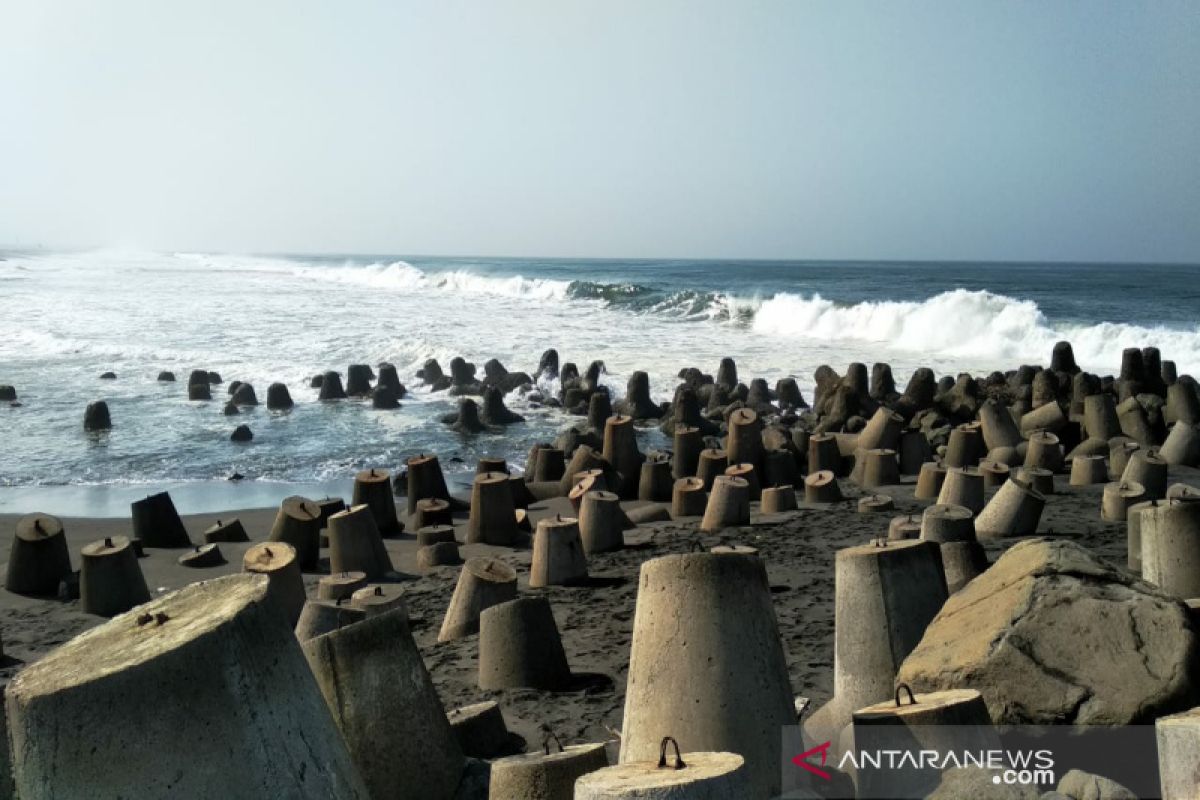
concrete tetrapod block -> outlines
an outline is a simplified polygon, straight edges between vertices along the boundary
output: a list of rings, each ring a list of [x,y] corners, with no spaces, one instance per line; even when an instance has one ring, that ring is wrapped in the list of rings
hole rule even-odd
[[[1055,434],[1041,430],[1030,433],[1023,466],[1047,469],[1054,473],[1062,470],[1064,462],[1064,458],[1059,438]]]
[[[132,525],[134,538],[140,540],[144,547],[173,548],[191,547],[192,543],[168,493],[162,492],[131,503]]]
[[[856,710],[892,697],[897,669],[919,641],[947,597],[939,546],[921,539],[896,542],[880,542],[838,550],[835,560],[834,698],[811,715],[805,725],[806,741],[838,740]]]
[[[937,500],[944,483],[947,471],[945,467],[935,462],[927,462],[921,465],[916,486],[914,492],[914,498],[918,500]]]
[[[516,738],[509,732],[499,704],[494,701],[485,701],[451,710],[447,715],[453,733],[463,753],[468,757],[486,759],[493,758],[510,753],[517,744]]]
[[[1200,425],[1181,422],[1176,422],[1171,428],[1159,451],[1159,456],[1170,465],[1195,467],[1200,466]]]
[[[321,526],[323,530],[327,526],[329,517],[347,508],[346,504],[343,498],[339,497],[325,497],[315,501],[320,510],[321,516]]]
[[[243,557],[243,571],[267,575],[269,579],[269,597],[286,620],[289,629],[294,629],[306,601],[306,591],[294,548],[289,544],[281,542],[256,543],[247,549]]]
[[[321,635],[359,621],[365,618],[364,611],[342,600],[307,600],[295,628],[295,636],[301,643]]]
[[[1046,500],[1043,496],[1028,484],[1018,480],[1010,480],[1004,483],[975,519],[975,530],[978,538],[987,539],[1035,535]]]
[[[879,494],[872,494],[860,498],[857,505],[858,513],[871,514],[892,512],[895,508],[895,503],[893,498],[887,495]]]
[[[86,405],[83,424],[84,430],[90,432],[111,430],[112,424],[110,412],[106,401],[96,401]]]
[[[707,503],[707,495],[704,489],[703,479],[693,476],[678,479],[673,486],[671,516],[676,519],[683,517],[699,517],[703,516]]]
[[[389,471],[378,469],[369,469],[356,473],[351,505],[367,505],[370,509],[380,534],[385,537],[401,535],[405,527],[398,519]]]
[[[536,588],[554,585],[569,585],[585,581],[588,576],[586,558],[577,519],[557,516],[540,520],[534,536],[529,581],[530,587]]]
[[[974,467],[986,452],[979,429],[970,425],[958,425],[951,430],[943,461],[944,465],[948,468]]]
[[[69,548],[61,521],[57,518],[46,514],[34,513],[21,518],[17,523],[7,568],[5,587],[10,591],[18,594],[51,595],[56,593],[60,582],[72,574]]]
[[[1174,383],[1167,388],[1166,402],[1163,412],[1165,422],[1169,424],[1180,422],[1193,425],[1200,424],[1200,396],[1195,393],[1190,385],[1183,383]]]
[[[922,525],[921,519],[914,515],[895,516],[889,523],[888,532],[888,541],[896,541],[920,538]]]
[[[1143,579],[1158,586],[1162,591],[1181,599],[1200,597],[1200,500],[1175,500],[1166,501],[1140,512],[1140,524]]]
[[[1076,455],[1071,460],[1071,467],[1069,485],[1074,486],[1084,486],[1108,483],[1107,459],[1102,455],[1094,455],[1088,456]]]
[[[958,591],[989,567],[987,556],[981,544],[975,540],[969,541],[945,542],[940,545],[941,556],[947,591],[951,595]]]
[[[365,505],[355,505],[348,509],[330,516],[328,528],[330,570],[337,573],[362,572],[370,580],[380,579],[394,570],[371,509]]]
[[[368,794],[324,702],[291,629],[268,599],[268,579],[255,575],[233,575],[193,584],[83,633],[18,674],[5,693],[18,795],[29,800],[69,797],[134,797],[152,800],[186,797],[216,797],[250,800],[264,797],[368,799]],[[86,729],[87,736],[62,736],[63,729]],[[163,748],[163,742],[187,741],[187,748]],[[131,758],[130,753],[151,753],[155,756]]]
[[[620,756],[621,764],[658,759],[663,736],[686,731],[688,742],[700,751],[736,752],[745,758],[751,791],[741,797],[768,797],[780,791],[781,726],[795,724],[794,701],[764,566],[755,555],[692,553],[663,556],[644,563],[641,568],[628,675]]]
[[[435,498],[449,501],[450,497],[443,473],[437,456],[420,454],[407,460],[406,464],[407,474],[407,512],[409,516],[413,515],[418,501],[427,498]]]
[[[701,451],[697,469],[697,475],[703,482],[704,490],[710,493],[717,476],[724,475],[729,463],[725,450],[708,448]]]
[[[1175,483],[1168,487],[1165,500],[1193,500],[1200,499],[1200,488],[1183,483]]]
[[[1021,443],[1022,437],[1019,429],[1012,415],[1006,407],[994,400],[988,400],[981,405],[978,412],[980,427],[980,432],[986,451],[990,452],[1002,448],[1015,448]]]
[[[804,479],[805,489],[805,502],[809,504],[828,504],[838,502],[844,499],[834,472],[829,470],[822,470],[817,472],[812,472]]]
[[[632,416],[614,415],[607,419],[604,430],[602,457],[617,470],[620,476],[620,483],[612,488],[624,499],[637,499],[642,464],[645,458],[638,448]]]
[[[476,470],[476,474],[480,474],[490,472],[498,472],[509,473],[506,458],[495,456],[485,456],[478,459]]]
[[[323,600],[343,600],[348,599],[357,591],[367,585],[367,577],[365,573],[356,571],[349,572],[338,572],[319,578],[317,592],[317,598]]]
[[[837,475],[842,473],[842,458],[836,437],[831,434],[822,433],[810,435],[808,454],[808,470],[810,474],[820,471],[829,471]]]
[[[249,538],[239,518],[234,518],[227,520],[217,520],[215,524],[206,529],[203,535],[206,543],[248,542]]]
[[[1150,500],[1136,503],[1128,507],[1126,515],[1127,537],[1127,568],[1132,572],[1140,574],[1142,570],[1142,556],[1141,513],[1147,509],[1157,506],[1161,501]]]
[[[328,371],[323,374],[319,389],[320,389],[318,399],[324,401],[346,399],[347,395],[343,387],[340,374],[335,371]]]
[[[624,533],[625,515],[621,508],[619,499],[615,493],[603,491],[588,491],[581,499],[578,522],[578,526],[584,553],[589,554],[617,550],[624,547]]]
[[[700,526],[700,531],[715,532],[727,527],[750,524],[749,504],[750,500],[750,485],[744,478],[721,475],[714,480],[712,488]]]
[[[1123,433],[1117,416],[1115,403],[1112,396],[1107,394],[1088,395],[1084,400],[1084,426],[1088,439],[1100,440],[1105,442]]]
[[[1122,434],[1147,447],[1156,444],[1156,438],[1147,418],[1145,411],[1136,397],[1130,397],[1118,405],[1116,410]]]
[[[938,496],[937,502],[941,505],[959,505],[967,508],[977,515],[985,507],[985,490],[982,472],[976,467],[952,467],[947,469],[946,477]]]
[[[176,559],[179,565],[191,568],[209,568],[219,566],[227,563],[217,544],[211,543],[198,546],[191,551],[182,554]]]
[[[612,465],[588,445],[580,445],[575,450],[565,469],[564,474],[560,482],[561,495],[566,496],[577,481],[576,476],[580,473],[590,470],[602,470],[607,475],[612,469]]]
[[[761,500],[762,485],[757,468],[751,463],[730,463],[725,472],[725,476],[739,478],[747,482],[749,499],[751,502]]]
[[[511,545],[517,541],[516,517],[509,477],[506,473],[489,473],[476,474],[473,481],[470,513],[467,530],[467,542],[497,545]]]
[[[457,543],[454,526],[447,524],[423,527],[417,530],[417,544],[422,547],[440,543]]]
[[[1147,500],[1145,489],[1141,484],[1129,482],[1123,480],[1106,484],[1103,491],[1101,507],[1101,518],[1106,521],[1121,522],[1126,522],[1129,508],[1134,505]]]
[[[321,516],[320,507],[313,501],[300,496],[293,496],[283,499],[267,541],[286,542],[296,550],[301,571],[316,571],[320,547]]]
[[[485,609],[480,617],[478,686],[485,690],[528,688],[553,691],[567,688],[571,682],[572,676],[549,602],[545,597],[531,597],[512,600]]]
[[[649,457],[642,463],[637,496],[639,500],[658,502],[670,502],[673,481],[671,463],[664,455],[659,457]]]
[[[610,491],[603,470],[596,469],[578,473],[575,477],[575,482],[567,496],[570,503],[577,514],[580,509],[583,497],[587,494],[594,491]]]
[[[948,752],[986,752],[1000,748],[1000,739],[992,725],[986,704],[979,692],[971,689],[958,689],[915,695],[903,684],[893,698],[855,711],[853,715],[854,745],[862,752],[897,750]],[[937,788],[941,780],[941,771],[902,764],[898,769],[873,769],[866,761],[856,773],[857,798],[924,797]]]
[[[771,514],[780,513],[797,509],[796,493],[793,485],[786,485],[767,488],[762,490],[760,510],[762,514]]]
[[[416,510],[412,517],[412,526],[417,529],[425,528],[430,526],[453,525],[453,518],[449,502],[441,498],[425,498],[417,501]]]
[[[373,798],[416,797],[445,800],[453,798],[464,768],[464,758],[413,637],[404,611],[392,610],[303,642],[302,651],[358,769]]]
[[[748,463],[757,467],[761,466],[763,454],[762,435],[762,423],[757,413],[749,408],[739,408],[730,414],[727,421],[728,431],[724,447],[730,464]]]
[[[1154,721],[1157,746],[1161,796],[1165,800],[1189,800],[1200,796],[1200,706],[1182,713],[1160,717]]]
[[[1165,499],[1168,482],[1168,463],[1153,450],[1138,450],[1130,455],[1128,464],[1121,475],[1121,482],[1131,484],[1136,483],[1141,485],[1145,491],[1145,499]]]
[[[856,448],[866,450],[883,449],[898,450],[904,425],[904,418],[899,414],[886,407],[881,405],[876,410],[860,433]]]
[[[1133,454],[1143,448],[1140,444],[1132,440],[1122,437],[1118,437],[1110,442],[1109,455],[1109,474],[1119,476],[1123,474]]]
[[[553,753],[548,745],[540,752],[518,755],[496,760],[492,764],[488,798],[492,800],[574,800],[576,783],[581,776],[606,767],[608,762],[604,743],[561,746]]]
[[[424,574],[429,572],[438,567],[447,566],[456,566],[463,563],[457,542],[439,542],[429,545],[419,547],[416,553],[416,562],[418,571]]]
[[[925,509],[921,519],[920,538],[925,541],[940,543],[976,540],[974,515],[967,508],[955,505],[936,504]]]
[[[685,425],[676,425],[673,437],[672,477],[679,479],[696,475],[700,457],[700,452],[704,449],[703,436],[698,428]]]
[[[479,615],[485,608],[517,598],[516,572],[512,567],[496,559],[480,557],[467,559],[462,569],[438,636],[438,641],[443,642],[467,636],[479,632]]]
[[[84,612],[101,616],[112,616],[123,613],[150,600],[151,596],[130,540],[122,535],[91,542],[81,549],[80,594],[81,607]]]
[[[743,757],[734,753],[689,752],[669,757],[664,761],[645,761],[619,764],[584,775],[576,783],[574,800],[723,800],[735,798],[753,798],[754,794]]]
[[[402,611],[406,619],[408,614],[406,601],[399,585],[393,584],[370,584],[352,593],[349,603],[355,608],[361,610],[366,618],[370,618],[396,610]]]
[[[902,475],[918,475],[923,469],[925,464],[932,461],[933,455],[928,440],[922,432],[914,430],[907,430],[901,435],[898,453],[900,470]]]
[[[1038,430],[1052,432],[1060,430],[1068,424],[1069,420],[1061,405],[1057,402],[1049,402],[1025,414],[1021,417],[1019,426],[1021,434],[1028,437]]]
[[[552,447],[544,447],[539,449],[532,481],[539,482],[560,481],[567,470],[564,450]]]
[[[1034,467],[1022,467],[1017,470],[1016,478],[1026,483],[1044,496],[1055,495],[1054,473],[1047,469]]]
[[[761,482],[764,487],[795,486],[801,477],[793,453],[786,449],[766,449],[763,455],[763,464]]]
[[[858,476],[858,482],[861,487],[868,489],[900,484],[900,478],[899,467],[895,451],[890,449],[857,450],[855,472]]]
[[[980,471],[983,476],[985,490],[998,488],[1009,479],[1011,473],[1011,469],[1008,464],[1001,461],[995,461],[989,458],[980,462],[979,467]]]

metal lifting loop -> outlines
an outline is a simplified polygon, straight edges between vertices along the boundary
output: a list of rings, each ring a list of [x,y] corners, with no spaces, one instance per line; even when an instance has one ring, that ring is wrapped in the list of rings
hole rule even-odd
[[[910,687],[906,684],[901,683],[898,686],[895,693],[895,705],[898,707],[902,706],[901,697],[902,690],[908,692],[909,705],[913,705],[918,704]]]
[[[546,732],[542,745],[545,755],[549,756],[551,754],[550,749],[550,745],[551,739],[558,747],[558,752],[560,753],[564,752],[563,745],[555,733],[546,726],[542,726]]]
[[[675,763],[672,769],[679,770],[686,768],[686,765],[681,756],[680,749],[677,741],[672,736],[667,736],[662,739],[660,747],[660,758],[657,766],[661,769],[667,767],[667,748],[669,743],[674,747],[675,759]]]

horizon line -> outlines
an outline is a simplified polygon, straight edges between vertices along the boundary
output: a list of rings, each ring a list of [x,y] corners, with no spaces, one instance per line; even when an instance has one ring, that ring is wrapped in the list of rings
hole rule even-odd
[[[361,259],[376,258],[419,259],[461,259],[517,261],[528,260],[569,262],[574,261],[617,262],[669,262],[674,261],[712,263],[807,264],[913,264],[917,265],[972,264],[1019,266],[1137,266],[1200,267],[1200,261],[1159,261],[1035,259],[869,258],[776,257],[744,257],[650,256],[519,255],[374,252],[230,250],[145,249],[115,246],[64,247],[60,248],[42,246],[28,247],[0,244],[0,253],[49,253],[139,252],[161,255],[188,254],[269,257],[304,257]]]

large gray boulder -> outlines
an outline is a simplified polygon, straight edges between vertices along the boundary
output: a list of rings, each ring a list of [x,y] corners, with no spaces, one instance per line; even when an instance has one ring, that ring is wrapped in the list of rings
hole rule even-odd
[[[1122,785],[1108,778],[1073,768],[1063,776],[1058,785],[1057,792],[1073,800],[1138,800],[1138,796]]]
[[[967,797],[973,800],[1038,800],[1041,793],[1036,787],[1006,784],[997,780],[1001,774],[999,770],[991,770],[980,767],[963,767],[946,770],[943,774],[939,786],[927,796],[927,800],[962,800]]]
[[[1012,547],[992,567],[949,598],[898,672],[898,682],[909,684],[917,693],[969,687],[981,692],[995,724],[1050,724],[1121,725],[1145,722],[1160,714],[1183,710],[1196,704],[1200,643],[1189,619],[1186,606],[1101,560],[1074,542],[1031,538]]]

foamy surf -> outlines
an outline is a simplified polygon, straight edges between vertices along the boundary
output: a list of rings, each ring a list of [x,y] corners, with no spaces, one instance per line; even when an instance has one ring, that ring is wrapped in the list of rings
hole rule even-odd
[[[1102,375],[1117,371],[1123,347],[1157,345],[1182,374],[1200,372],[1200,344],[1187,272],[1147,270],[1143,281],[1176,286],[1170,297],[1146,293],[1139,300],[1116,275],[1089,295],[1111,320],[1073,313],[1052,291],[1025,298],[1032,271],[894,265],[733,265],[708,262],[569,262],[132,253],[108,250],[100,253],[4,253],[3,271],[22,275],[0,290],[0,319],[20,321],[0,341],[0,382],[16,385],[23,406],[2,409],[21,435],[11,437],[0,460],[0,486],[71,483],[152,485],[164,481],[210,481],[237,471],[253,480],[302,483],[325,481],[365,465],[397,464],[411,452],[445,452],[449,470],[467,473],[480,455],[503,455],[519,466],[532,443],[552,440],[572,419],[512,394],[505,401],[528,421],[505,432],[466,440],[448,432],[437,419],[455,408],[455,398],[422,390],[415,374],[429,357],[446,366],[457,355],[481,365],[494,357],[509,369],[533,372],[542,351],[551,346],[582,368],[596,358],[608,365],[602,381],[620,397],[633,370],[647,371],[653,400],[669,400],[684,366],[713,371],[723,356],[734,356],[743,377],[794,378],[810,400],[816,366],[887,360],[900,384],[920,365],[944,374],[1010,369],[1021,363],[1046,363],[1055,340],[1070,340],[1081,367]],[[380,413],[361,403],[321,404],[309,383],[316,372],[390,361],[413,392],[398,411]],[[231,421],[221,413],[225,388],[214,388],[212,403],[188,402],[186,376],[198,367],[253,384],[261,397],[274,380],[286,383],[297,405],[290,415],[249,408],[236,420],[255,431],[250,447],[230,447]],[[109,402],[115,426],[110,436],[87,437],[80,424],[82,409],[97,398]],[[946,274],[961,275],[968,287],[945,286]],[[176,384],[156,381],[160,370],[175,371]],[[887,278],[873,283],[861,277],[870,268]],[[101,382],[99,373],[112,370],[119,379]]]

